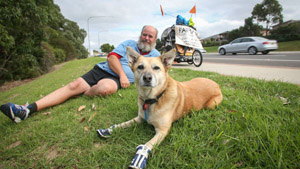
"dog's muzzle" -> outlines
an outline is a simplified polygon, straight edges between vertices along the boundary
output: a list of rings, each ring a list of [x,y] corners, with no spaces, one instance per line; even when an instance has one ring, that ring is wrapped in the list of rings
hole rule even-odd
[[[139,83],[143,86],[152,86],[153,82],[153,77],[151,73],[146,73],[142,76],[141,83]]]
[[[146,73],[145,75],[144,73],[143,80],[145,83],[151,83],[152,79],[152,74],[148,73]]]

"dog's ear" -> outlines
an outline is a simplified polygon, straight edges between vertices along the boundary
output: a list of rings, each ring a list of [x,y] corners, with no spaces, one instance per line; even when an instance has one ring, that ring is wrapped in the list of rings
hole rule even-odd
[[[175,48],[171,50],[164,54],[160,56],[163,64],[166,68],[170,68],[176,55],[176,50]]]
[[[127,47],[127,53],[128,63],[131,68],[132,68],[132,67],[137,61],[140,56],[137,52],[130,47]]]

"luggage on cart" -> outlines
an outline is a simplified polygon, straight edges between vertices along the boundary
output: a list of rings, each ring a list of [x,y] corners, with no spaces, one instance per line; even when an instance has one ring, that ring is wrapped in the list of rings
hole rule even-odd
[[[197,67],[199,67],[202,63],[203,59],[202,54],[200,50],[203,49],[202,45],[199,39],[198,40],[198,35],[196,30],[194,27],[186,25],[185,21],[181,21],[185,24],[180,24],[182,22],[177,20],[177,22],[176,20],[177,25],[174,25],[164,30],[161,36],[161,40],[163,44],[163,51],[166,52],[174,48],[176,49],[176,56],[174,60],[174,61],[179,63],[182,62],[188,62],[188,64],[193,64]]]

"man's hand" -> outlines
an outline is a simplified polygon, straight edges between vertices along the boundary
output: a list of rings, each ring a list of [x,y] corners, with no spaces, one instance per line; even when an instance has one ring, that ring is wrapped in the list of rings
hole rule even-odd
[[[120,79],[121,87],[124,88],[128,88],[130,85],[130,83],[126,75],[126,74],[122,75],[121,74]]]
[[[120,79],[120,83],[122,88],[128,88],[130,85],[130,83],[125,73],[122,68],[121,64],[118,58],[114,55],[110,55],[110,57],[108,57],[108,61],[107,59],[110,68],[118,75],[119,75]]]

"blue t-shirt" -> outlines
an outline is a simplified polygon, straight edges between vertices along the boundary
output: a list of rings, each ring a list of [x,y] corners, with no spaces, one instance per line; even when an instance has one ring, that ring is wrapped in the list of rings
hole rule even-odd
[[[134,76],[132,71],[128,64],[128,61],[126,53],[126,47],[128,46],[130,47],[140,54],[140,52],[138,48],[137,42],[133,40],[128,40],[123,42],[120,45],[112,51],[113,52],[118,54],[122,57],[119,60],[121,64],[123,70],[127,76],[128,79],[130,83],[134,83]],[[102,62],[97,64],[101,69],[117,77],[119,77],[118,75],[113,72],[110,68],[108,64],[108,62]],[[156,57],[160,56],[160,53],[155,49],[154,49],[145,55],[142,56],[146,57]]]

